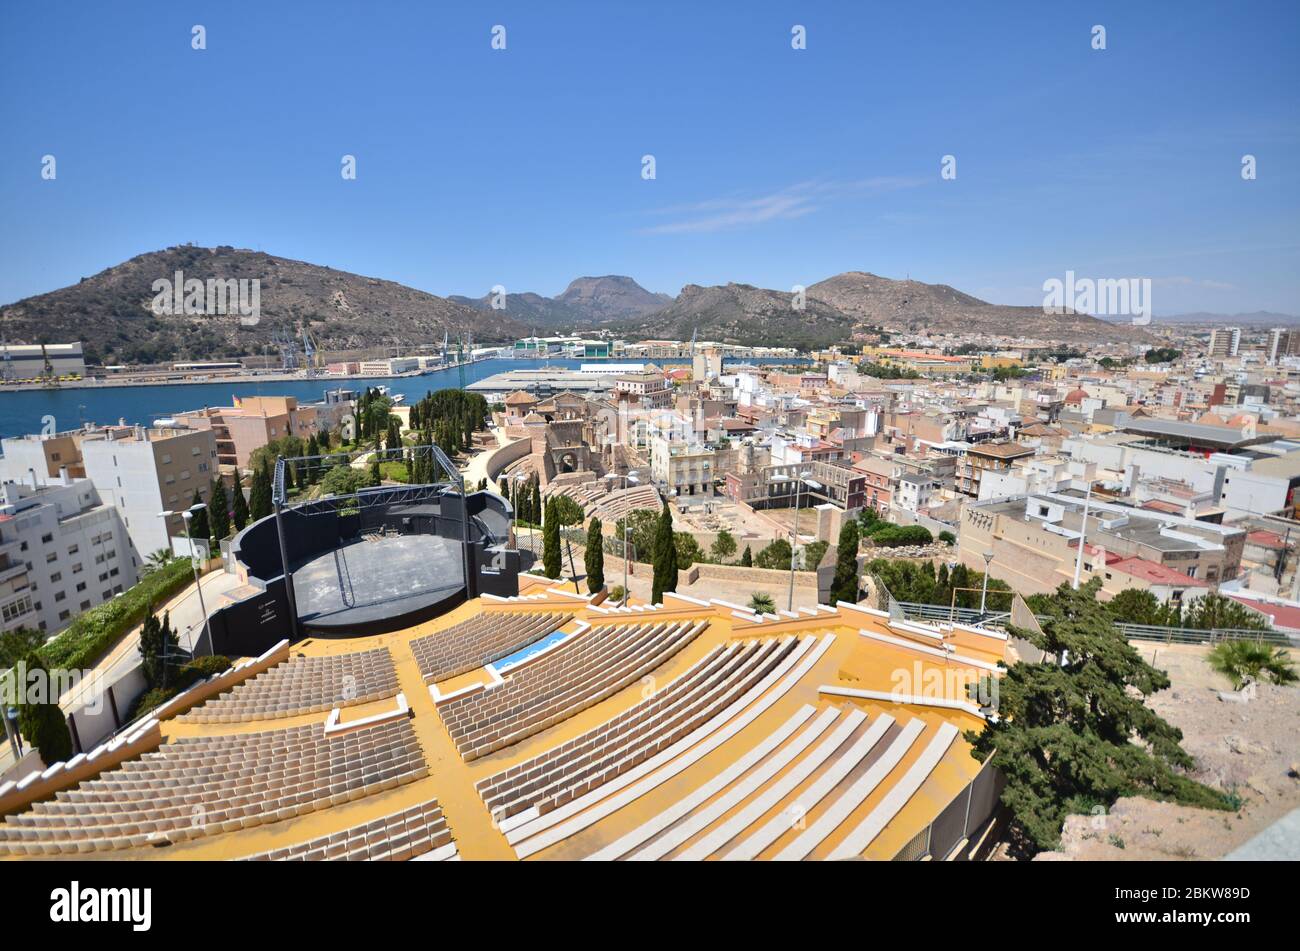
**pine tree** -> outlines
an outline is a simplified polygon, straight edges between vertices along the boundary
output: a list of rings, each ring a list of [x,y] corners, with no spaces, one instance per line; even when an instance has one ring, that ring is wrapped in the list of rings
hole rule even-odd
[[[60,708],[55,685],[46,666],[37,653],[31,652],[24,660],[26,679],[25,690],[19,691],[21,702],[18,706],[18,729],[38,752],[45,765],[68,761],[72,755],[72,741],[65,717]]]
[[[212,480],[207,514],[210,528],[210,535],[215,541],[219,541],[227,537],[230,533],[230,508],[223,481],[219,477]]]
[[[555,498],[551,497],[546,504],[543,528],[543,566],[546,576],[553,579],[559,578],[562,572],[562,562],[560,544],[560,520],[556,507]]]
[[[969,688],[973,700],[997,710],[983,730],[965,732],[973,757],[981,762],[990,756],[1008,783],[1001,796],[1020,830],[1041,849],[1056,848],[1066,815],[1108,809],[1121,796],[1138,796],[1223,811],[1238,807],[1236,798],[1196,782],[1183,773],[1196,764],[1181,746],[1182,732],[1147,707],[1145,698],[1170,686],[1168,675],[1146,663],[1116,628],[1106,606],[1096,600],[1102,580],[1096,577],[1077,590],[1063,583],[1052,596],[1037,599],[1042,631],[1009,628],[1011,634],[1024,638],[1046,654],[1042,662],[1016,662],[1001,678],[987,678]]]
[[[653,545],[653,581],[651,603],[661,604],[664,592],[675,592],[678,578],[677,551],[672,525],[672,515],[665,500],[656,528]]]
[[[249,518],[249,507],[243,491],[242,480],[240,473],[236,470],[233,490],[232,516],[235,532],[242,531],[248,522]]]
[[[596,593],[604,587],[603,540],[602,526],[599,518],[593,517],[590,522],[588,527],[584,560],[584,570],[586,574],[589,593]]]
[[[838,538],[836,567],[830,596],[832,604],[841,601],[856,603],[859,595],[858,552],[859,538],[858,523],[854,520],[846,520],[842,527]]]

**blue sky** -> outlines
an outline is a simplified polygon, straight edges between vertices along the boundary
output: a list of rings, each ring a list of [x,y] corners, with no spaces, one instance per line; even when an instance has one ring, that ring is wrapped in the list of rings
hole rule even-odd
[[[263,2],[67,3],[50,0],[0,9],[0,303],[65,285],[136,254],[183,242],[236,245],[403,282],[439,294],[485,294],[493,284],[554,295],[575,275],[625,273],[658,292],[730,280],[786,289],[850,269],[944,283],[997,302],[1039,304],[1048,277],[1151,277],[1156,312],[1300,310],[1300,5],[1294,2],[950,3],[535,3]],[[1257,156],[1258,180],[1241,180],[1241,155]],[[791,25],[807,27],[807,50],[791,50]],[[357,156],[357,180],[340,178],[342,155]],[[940,180],[941,156],[956,156],[957,179]],[[206,26],[207,50],[190,49],[192,25]],[[1106,26],[1107,50],[1090,48],[1092,25]],[[507,50],[489,48],[494,24],[506,26]],[[41,180],[41,157],[56,156],[57,179]],[[656,180],[641,179],[641,156],[656,156]]]

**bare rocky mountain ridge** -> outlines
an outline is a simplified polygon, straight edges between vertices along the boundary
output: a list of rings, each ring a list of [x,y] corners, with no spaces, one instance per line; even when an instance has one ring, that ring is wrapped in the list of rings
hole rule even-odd
[[[555,299],[528,292],[507,294],[505,309],[492,309],[491,298],[442,297],[389,281],[233,247],[204,248],[186,245],[140,255],[67,287],[0,307],[6,338],[12,343],[84,341],[89,362],[149,363],[185,359],[216,359],[263,353],[277,331],[293,333],[300,322],[310,329],[320,350],[339,352],[440,342],[445,333],[457,340],[471,334],[476,343],[504,343],[535,332],[598,329],[633,337],[712,340],[743,345],[817,347],[850,342],[874,330],[972,333],[1083,344],[1109,340],[1153,342],[1142,328],[1073,313],[1051,315],[1038,308],[994,305],[946,286],[894,280],[863,272],[843,273],[809,286],[801,309],[794,306],[792,293],[735,283],[715,286],[686,285],[676,298],[646,290],[628,276],[578,277]],[[177,271],[199,280],[259,279],[261,319],[255,326],[245,326],[236,315],[153,314],[151,307],[156,279],[172,280]]]
[[[615,275],[598,277],[581,277],[573,280],[561,294],[552,298],[530,292],[505,294],[503,307],[498,312],[542,330],[576,329],[597,326],[643,316],[659,310],[672,303],[672,296],[646,290],[630,277]],[[493,295],[489,294],[476,299],[452,295],[449,300],[482,310],[492,310]]]
[[[909,280],[897,281],[864,272],[845,272],[808,287],[808,295],[824,301],[861,323],[890,329],[937,334],[952,333],[973,333],[1079,343],[1106,341],[1155,342],[1147,332],[1131,324],[1111,323],[1089,315],[1076,313],[1048,314],[1042,308],[991,304],[946,285],[933,285]]]
[[[232,358],[262,352],[276,331],[294,332],[299,321],[309,328],[321,351],[350,351],[410,342],[440,342],[446,332],[454,339],[472,333],[476,342],[506,342],[529,332],[527,327],[498,312],[488,315],[449,300],[390,281],[232,247],[205,248],[185,245],[140,255],[67,287],[0,307],[5,334],[10,343],[83,341],[89,362],[149,363],[185,359]],[[260,281],[260,320],[255,326],[244,325],[237,313],[214,315],[155,314],[151,309],[156,279],[172,281],[177,270],[188,280],[256,279]]]

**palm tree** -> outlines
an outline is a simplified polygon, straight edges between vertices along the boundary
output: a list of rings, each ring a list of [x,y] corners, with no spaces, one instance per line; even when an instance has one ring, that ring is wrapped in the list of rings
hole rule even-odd
[[[1219,643],[1211,651],[1208,658],[1212,668],[1228,677],[1236,689],[1240,689],[1248,678],[1255,681],[1263,680],[1278,684],[1294,683],[1298,678],[1287,651],[1260,642],[1244,640],[1233,640]]]
[[[174,557],[173,553],[169,550],[164,548],[160,548],[148,556],[143,567],[142,575],[148,575],[166,566]]]
[[[753,592],[748,606],[750,610],[757,614],[765,614],[774,613],[775,609],[775,602],[771,595],[764,592]]]

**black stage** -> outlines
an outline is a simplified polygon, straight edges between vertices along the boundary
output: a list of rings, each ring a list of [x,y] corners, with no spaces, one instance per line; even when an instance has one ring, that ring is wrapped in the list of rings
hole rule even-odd
[[[353,636],[408,627],[444,612],[464,598],[462,543],[435,535],[406,535],[349,542],[294,569],[293,584],[299,619],[305,634]]]

